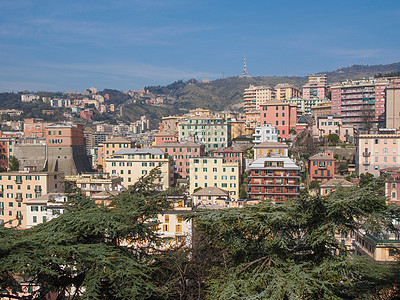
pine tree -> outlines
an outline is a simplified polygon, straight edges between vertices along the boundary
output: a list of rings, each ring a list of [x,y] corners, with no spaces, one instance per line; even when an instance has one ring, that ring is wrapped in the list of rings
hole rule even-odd
[[[78,299],[141,299],[156,298],[165,293],[162,289],[154,285],[150,279],[156,259],[157,247],[161,240],[155,229],[157,224],[155,216],[170,207],[166,197],[168,192],[157,192],[151,187],[156,173],[152,173],[124,192],[117,196],[109,207],[99,207],[79,192],[70,196],[69,212],[47,222],[26,230],[7,228],[0,228],[0,290],[17,292],[20,288],[21,279],[40,288],[33,297],[42,299],[50,292],[58,294],[59,298]]]

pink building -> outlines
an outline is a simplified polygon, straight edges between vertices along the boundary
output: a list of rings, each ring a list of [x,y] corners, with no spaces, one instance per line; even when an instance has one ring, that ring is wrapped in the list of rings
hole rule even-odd
[[[295,104],[279,102],[272,103],[266,104],[261,105],[260,116],[260,121],[261,125],[268,124],[272,124],[272,126],[276,126],[278,131],[278,140],[280,141],[288,139],[291,131],[296,129],[297,119],[297,107]]]
[[[94,113],[93,110],[94,109],[85,109],[80,112],[80,116],[82,119],[91,120],[91,117],[92,119]]]
[[[168,154],[173,159],[174,163],[174,172],[183,178],[189,178],[190,162],[190,157],[197,157],[204,156],[204,145],[199,144],[192,142],[164,142],[153,147],[157,148]]]
[[[303,99],[311,99],[316,98],[325,99],[326,97],[326,85],[322,83],[309,83],[303,86]]]
[[[395,204],[399,206],[400,206],[400,168],[398,167],[390,167],[392,168],[387,168],[380,171],[380,175],[386,178],[385,187],[385,195],[387,198],[387,203],[390,204],[394,203]]]
[[[326,136],[330,134],[336,134],[339,136],[339,140],[343,142],[353,142],[354,136],[354,129],[353,125],[349,124],[343,124],[342,120],[343,118],[342,116],[330,115],[326,115],[318,117],[316,126],[313,126],[313,134],[314,140],[322,140]]]
[[[212,150],[211,152],[213,157],[224,157],[224,158],[226,162],[238,162],[239,164],[239,168],[241,176],[242,175],[244,171],[244,169],[243,150],[239,148],[227,147],[216,150]]]
[[[332,113],[343,117],[343,124],[353,124],[359,126],[369,122],[373,122],[379,127],[383,127],[385,122],[385,90],[389,82],[387,78],[377,79],[373,78],[368,80],[348,81],[335,84],[331,86]]]
[[[155,140],[154,145],[157,145],[168,142],[177,142],[178,140],[178,139],[177,135],[166,132],[160,132],[155,134],[154,133]]]

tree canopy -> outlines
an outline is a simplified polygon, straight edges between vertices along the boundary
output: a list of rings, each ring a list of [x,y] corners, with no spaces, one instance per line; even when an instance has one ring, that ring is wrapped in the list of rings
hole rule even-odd
[[[21,279],[29,284],[40,287],[33,297],[42,299],[50,292],[58,294],[60,300],[67,296],[72,299],[146,299],[153,297],[161,297],[164,293],[163,289],[157,286],[149,279],[152,275],[156,247],[161,242],[155,229],[156,221],[155,216],[171,206],[166,199],[167,192],[156,192],[151,188],[152,176],[145,178],[114,199],[110,207],[98,206],[78,192],[70,196],[68,207],[69,212],[47,222],[26,230],[18,230],[11,228],[0,228],[0,290],[16,293],[20,288]]]
[[[214,255],[221,257],[219,264],[214,264],[209,280],[208,299],[349,299],[369,297],[386,288],[392,289],[400,282],[396,275],[399,269],[375,263],[364,257],[351,256],[345,246],[341,245],[334,234],[345,235],[357,230],[364,229],[371,232],[381,232],[385,230],[397,230],[392,226],[393,219],[398,219],[398,207],[386,206],[385,197],[371,184],[364,187],[347,190],[339,189],[327,197],[303,195],[300,199],[290,200],[280,207],[265,201],[260,205],[237,209],[198,212],[195,216],[197,230],[203,241],[215,249]]]
[[[154,172],[115,198],[109,207],[98,206],[78,192],[73,193],[68,204],[68,212],[50,221],[26,230],[0,228],[0,296],[18,291],[22,281],[40,287],[32,296],[41,299],[50,292],[59,295],[59,299],[173,299],[357,299],[365,298],[394,299],[399,291],[400,272],[397,265],[382,265],[364,257],[352,256],[344,245],[338,242],[336,235],[347,235],[358,230],[377,233],[396,230],[392,220],[400,220],[398,207],[386,205],[386,199],[378,187],[379,181],[367,176],[370,182],[362,182],[362,186],[344,190],[340,188],[325,197],[313,196],[303,193],[299,199],[292,199],[279,206],[266,201],[260,204],[239,209],[199,210],[187,218],[194,220],[196,230],[192,236],[192,248],[161,250],[158,246],[163,240],[156,231],[156,215],[165,213],[171,207],[166,197],[170,192],[157,192],[152,187]]]

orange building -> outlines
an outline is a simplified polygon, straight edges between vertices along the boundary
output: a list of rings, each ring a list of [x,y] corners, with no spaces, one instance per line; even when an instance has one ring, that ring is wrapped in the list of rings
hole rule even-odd
[[[54,125],[45,126],[45,132],[46,142],[47,146],[51,147],[68,146],[85,146],[85,140],[83,132],[83,125],[78,124],[74,125],[68,124],[52,124]]]
[[[318,181],[323,183],[335,178],[335,160],[333,157],[333,152],[322,152],[324,153],[319,153],[309,158],[309,168],[310,182],[314,181]]]
[[[43,122],[43,120],[42,119],[38,119],[32,118],[34,119],[24,119],[24,137],[45,137],[45,127],[50,125],[52,123]]]

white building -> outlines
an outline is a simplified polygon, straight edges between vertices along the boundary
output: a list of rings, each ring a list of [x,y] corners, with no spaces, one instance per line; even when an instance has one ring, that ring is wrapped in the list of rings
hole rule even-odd
[[[277,128],[276,126],[272,126],[272,124],[264,124],[263,126],[259,127],[256,128],[254,133],[253,136],[254,138],[253,143],[255,144],[259,144],[263,142],[268,141],[277,142],[278,140],[278,133]]]
[[[26,228],[30,228],[37,225],[51,220],[52,219],[57,217],[65,212],[65,204],[68,199],[64,194],[60,193],[49,193],[44,195],[37,198],[26,201],[26,218],[27,216],[26,224]]]

